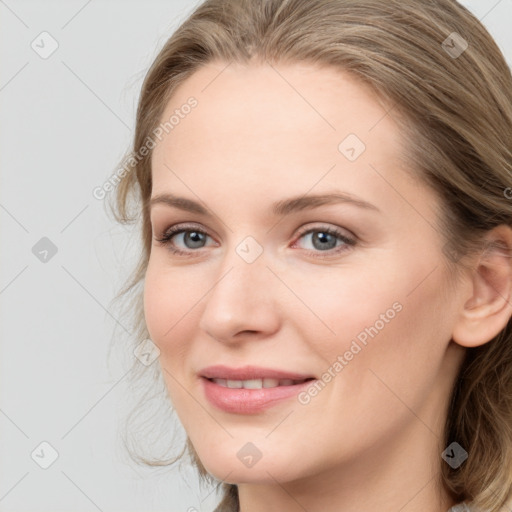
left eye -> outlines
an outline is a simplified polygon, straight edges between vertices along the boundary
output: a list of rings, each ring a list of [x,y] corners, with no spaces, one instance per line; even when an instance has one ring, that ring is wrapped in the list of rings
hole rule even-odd
[[[298,239],[302,239],[309,240],[314,250],[325,252],[336,248],[339,241],[343,246],[350,245],[354,245],[356,240],[349,238],[336,229],[326,227],[324,228],[314,228],[302,233]],[[310,250],[312,249],[306,248]]]
[[[172,253],[191,256],[195,250],[204,248],[207,238],[211,238],[206,232],[199,228],[173,226],[165,231],[161,237],[156,239],[160,244],[167,246]],[[311,252],[323,252],[336,253],[348,249],[348,246],[353,246],[356,242],[355,240],[346,236],[340,231],[331,227],[320,227],[307,230],[300,233],[297,240],[305,239],[310,241],[312,248],[304,248]],[[179,238],[186,249],[176,247],[174,239]]]

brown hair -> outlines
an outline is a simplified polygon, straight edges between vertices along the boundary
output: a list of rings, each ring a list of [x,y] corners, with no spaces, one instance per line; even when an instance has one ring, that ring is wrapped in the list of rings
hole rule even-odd
[[[512,204],[504,191],[512,184],[512,78],[507,63],[493,39],[478,20],[464,7],[453,0],[207,0],[198,6],[167,41],[145,77],[138,106],[135,135],[130,155],[139,152],[158,125],[166,105],[177,86],[204,64],[214,61],[248,64],[255,60],[263,63],[306,62],[331,66],[351,74],[370,86],[391,108],[407,139],[406,155],[412,172],[439,195],[443,203],[438,219],[444,246],[444,263],[456,272],[464,267],[465,257],[483,249],[482,235],[499,224],[512,225]],[[467,500],[490,512],[497,512],[510,496],[512,489],[512,335],[510,321],[500,334],[482,346],[468,349],[453,390],[440,452],[454,440],[468,451],[468,458],[459,468],[453,469],[440,458],[439,484],[444,486],[455,501]],[[113,212],[119,222],[141,221],[142,252],[135,271],[118,297],[131,296],[129,307],[138,342],[148,336],[143,315],[142,286],[151,248],[151,230],[148,207],[152,184],[150,151],[146,158],[131,161],[131,167],[117,187]],[[223,484],[224,496],[216,511],[234,511],[239,509],[237,485]],[[187,447],[203,479],[209,478],[187,437]]]

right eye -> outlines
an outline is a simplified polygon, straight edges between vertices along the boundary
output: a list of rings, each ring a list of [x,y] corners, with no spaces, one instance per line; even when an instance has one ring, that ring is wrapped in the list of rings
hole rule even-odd
[[[204,247],[205,239],[210,236],[203,229],[193,226],[176,225],[166,229],[160,237],[156,238],[156,241],[165,246],[174,254],[186,256],[192,256],[192,253]],[[175,239],[181,240],[181,243],[185,246],[183,250],[175,246]]]

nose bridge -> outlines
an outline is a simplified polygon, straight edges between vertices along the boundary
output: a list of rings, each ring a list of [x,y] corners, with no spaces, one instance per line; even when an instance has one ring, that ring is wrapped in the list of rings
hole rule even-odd
[[[277,309],[273,301],[271,272],[267,268],[262,246],[248,237],[232,249],[229,255],[225,256],[216,278],[209,293],[205,297],[206,304],[200,322],[200,327],[209,334],[220,340],[228,340],[241,331],[269,331],[275,329],[277,325]]]
[[[245,304],[258,301],[258,297],[264,292],[263,288],[268,285],[268,277],[269,271],[266,267],[268,257],[262,245],[253,236],[246,236],[242,241],[230,248],[224,257],[218,273],[218,277],[212,290],[209,295],[209,301],[220,299],[227,301],[235,300],[241,307]]]

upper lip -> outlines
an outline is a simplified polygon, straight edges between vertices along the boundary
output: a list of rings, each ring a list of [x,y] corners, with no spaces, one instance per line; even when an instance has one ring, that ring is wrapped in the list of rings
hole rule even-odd
[[[199,372],[200,376],[211,379],[212,378],[235,380],[247,380],[268,378],[281,379],[303,380],[309,378],[314,378],[312,375],[273,369],[254,366],[246,366],[238,368],[232,368],[222,365],[215,365],[204,368]]]

